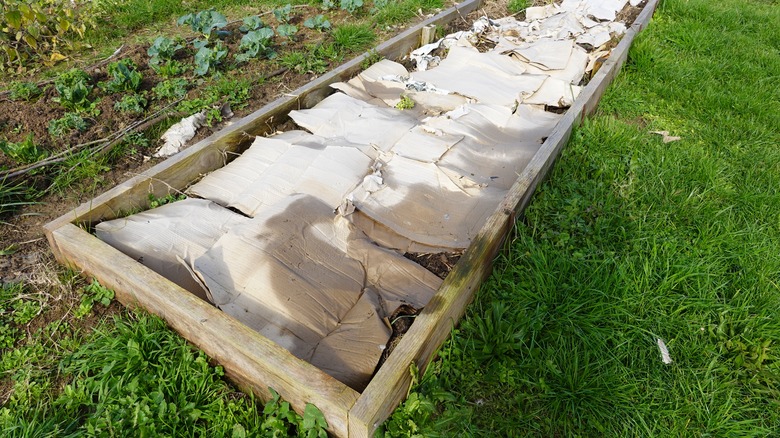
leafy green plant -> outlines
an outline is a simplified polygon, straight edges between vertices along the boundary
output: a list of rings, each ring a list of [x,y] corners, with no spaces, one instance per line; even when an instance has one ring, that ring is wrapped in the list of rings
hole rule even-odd
[[[415,104],[415,103],[412,99],[407,96],[402,96],[401,100],[395,105],[395,108],[401,110],[410,109],[414,108]]]
[[[13,347],[19,339],[19,330],[9,324],[4,323],[0,325],[0,351]]]
[[[368,69],[372,65],[382,60],[383,56],[378,52],[374,49],[370,49],[361,63],[361,69]]]
[[[128,113],[143,113],[148,102],[146,98],[141,94],[130,94],[125,96],[120,100],[114,103],[114,108],[118,111]]]
[[[59,103],[65,108],[72,111],[81,112],[89,112],[95,109],[95,104],[88,99],[93,87],[91,84],[91,78],[84,70],[72,69],[59,75],[54,82],[54,87],[59,96],[52,99],[54,101]]]
[[[0,150],[10,158],[20,163],[33,163],[45,157],[46,156],[46,152],[40,149],[34,140],[34,134],[30,133],[23,141],[14,143],[4,140],[0,140]]]
[[[97,303],[107,307],[114,298],[114,291],[101,285],[97,280],[93,279],[91,283],[84,287],[81,302],[74,315],[77,318],[82,318],[91,312],[95,304]]]
[[[165,77],[173,77],[181,75],[187,72],[190,67],[186,64],[176,60],[172,60],[152,67],[160,76]]]
[[[372,10],[371,8],[371,13],[374,14],[386,8],[388,4],[388,0],[374,0]]]
[[[158,36],[153,42],[147,50],[147,54],[150,58],[149,64],[152,66],[156,66],[172,60],[178,50],[185,48],[182,40],[178,38],[175,39],[164,36]]]
[[[253,16],[244,17],[242,26],[239,27],[239,31],[243,33],[247,33],[248,32],[257,30],[265,27],[265,23],[261,19],[259,16],[255,15]]]
[[[42,61],[48,67],[64,59],[63,49],[73,48],[75,37],[83,38],[86,28],[94,25],[93,8],[91,2],[77,4],[68,0],[29,1],[25,0],[5,0],[0,5],[0,72],[15,69],[18,73],[29,68],[32,62]]]
[[[174,99],[182,97],[187,93],[187,89],[188,81],[182,78],[175,78],[163,81],[157,84],[152,90],[152,91],[158,99]]]
[[[205,44],[198,44],[199,49],[194,58],[195,67],[194,71],[196,75],[201,76],[207,74],[209,70],[217,67],[226,58],[228,51],[224,46],[221,41],[216,41],[212,48]]]
[[[17,101],[19,100],[30,101],[39,96],[43,91],[38,87],[36,83],[30,82],[12,82],[10,89],[10,99]]]
[[[529,5],[527,0],[508,0],[507,7],[508,11],[512,14],[516,14],[527,9]]]
[[[109,64],[107,70],[112,79],[101,84],[101,88],[108,92],[114,93],[125,92],[132,92],[137,91],[140,86],[142,79],[142,75],[136,69],[135,63],[129,59],[126,59],[115,62]]]
[[[297,26],[284,23],[286,24],[280,24],[276,29],[277,33],[281,36],[288,38],[288,39],[298,32]]]
[[[51,120],[48,125],[48,130],[49,134],[56,138],[66,137],[75,131],[82,132],[88,128],[87,123],[81,115],[72,112],[64,113],[64,116],[58,119]]]
[[[41,312],[42,308],[41,303],[36,300],[31,300],[17,299],[12,305],[13,310],[12,315],[12,321],[18,325],[25,325],[31,321]]]
[[[291,13],[292,7],[290,3],[288,3],[284,6],[273,10],[273,14],[279,23],[288,23],[291,17]]]
[[[179,193],[170,193],[162,197],[156,197],[153,193],[149,193],[148,196],[149,204],[149,208],[152,209],[157,208],[164,205],[178,201],[186,199],[186,195]]]
[[[206,40],[210,40],[216,32],[219,37],[225,33],[219,30],[222,29],[228,24],[227,19],[224,15],[211,9],[205,11],[201,11],[195,14],[187,14],[180,17],[177,21],[177,25],[189,25],[192,30],[203,36]]]
[[[264,406],[263,413],[266,417],[261,426],[261,430],[264,436],[283,437],[290,436],[291,429],[297,430],[297,437],[310,438],[327,438],[327,423],[321,411],[312,404],[307,404],[304,410],[304,417],[299,416],[291,407],[289,402],[282,400],[279,394],[273,389],[269,387],[272,397]]]
[[[353,14],[361,8],[363,7],[363,0],[340,0],[340,8],[352,14]]]
[[[271,59],[277,56],[271,45],[274,34],[272,30],[267,28],[260,28],[262,29],[250,31],[243,36],[239,48],[240,52],[235,55],[236,62],[245,62],[251,59],[259,57],[265,57]]]
[[[330,21],[325,18],[323,14],[318,14],[317,16],[311,17],[304,21],[303,25],[308,28],[315,29],[322,31],[330,29],[331,25]]]

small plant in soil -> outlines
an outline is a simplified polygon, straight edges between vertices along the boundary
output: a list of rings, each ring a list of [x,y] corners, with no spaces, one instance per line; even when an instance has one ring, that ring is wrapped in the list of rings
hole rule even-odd
[[[229,33],[221,30],[228,24],[226,17],[221,13],[211,10],[201,11],[195,14],[188,14],[180,17],[177,21],[177,25],[189,25],[193,31],[198,33],[207,40],[211,40],[215,34],[219,37]]]
[[[243,18],[243,25],[238,28],[241,33],[245,33],[257,30],[265,27],[265,23],[259,18],[261,17],[254,15],[256,16],[250,16]]]
[[[196,75],[201,76],[207,74],[209,70],[216,67],[221,64],[228,54],[228,50],[221,41],[216,41],[212,47],[208,46],[206,41],[198,41],[193,42],[198,50],[194,59],[195,67],[194,71]]]
[[[74,315],[78,320],[91,312],[95,303],[98,303],[106,307],[110,304],[114,297],[114,291],[103,286],[93,279],[91,283],[84,288],[81,302]]]
[[[165,36],[161,36],[156,38],[147,51],[147,55],[150,56],[149,65],[154,68],[172,61],[177,51],[185,47],[181,39],[173,39]]]
[[[148,102],[146,98],[141,94],[130,94],[125,96],[120,100],[114,103],[114,109],[124,113],[134,113],[138,114],[143,113]]]
[[[314,29],[322,31],[330,29],[331,25],[330,21],[325,18],[323,14],[319,14],[314,17],[311,17],[304,21],[303,25],[308,28]]]
[[[512,14],[516,14],[527,9],[529,5],[527,0],[508,0],[507,7],[508,11]]]
[[[340,8],[352,14],[353,14],[361,8],[363,7],[363,0],[340,0]]]
[[[236,54],[235,58],[237,62],[245,62],[253,58],[264,57],[271,59],[277,56],[271,45],[274,34],[273,30],[266,28],[262,28],[250,31],[243,36],[240,43],[239,48],[240,53]]]
[[[96,105],[88,99],[89,95],[94,87],[91,84],[91,77],[84,71],[77,69],[73,69],[59,75],[54,82],[54,87],[59,96],[52,99],[52,100],[61,104],[64,108],[81,113],[94,111]]]
[[[86,121],[78,113],[68,112],[63,117],[49,121],[48,131],[53,137],[58,138],[65,137],[75,132],[84,132],[88,126]]]
[[[152,90],[157,99],[163,100],[174,99],[182,97],[187,93],[187,80],[180,78],[176,78],[163,81],[156,85]]]
[[[10,98],[15,101],[21,100],[26,101],[30,101],[38,97],[43,91],[34,83],[30,82],[15,82],[11,84],[10,93]]]
[[[140,86],[142,79],[142,75],[136,70],[136,66],[132,60],[128,59],[123,60],[111,63],[108,67],[108,73],[112,78],[112,80],[100,84],[101,88],[107,92],[115,93],[126,92],[136,92]]]
[[[7,156],[16,162],[25,164],[29,163],[33,163],[45,157],[46,156],[46,152],[40,149],[34,140],[34,136],[31,132],[23,141],[15,143],[4,140],[0,140],[0,150]]]
[[[291,4],[287,3],[285,6],[273,10],[273,14],[279,23],[287,23],[290,21],[292,8]]]
[[[415,103],[412,99],[407,96],[402,96],[401,100],[395,105],[395,108],[401,110],[410,109],[414,108],[415,104]]]
[[[151,67],[159,75],[163,77],[173,77],[181,75],[185,73],[189,70],[189,66],[181,62],[175,60],[171,60],[166,63]]]

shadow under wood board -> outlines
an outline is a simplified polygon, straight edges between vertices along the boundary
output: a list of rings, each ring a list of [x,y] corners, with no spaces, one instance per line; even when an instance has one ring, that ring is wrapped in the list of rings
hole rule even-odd
[[[358,393],[222,312],[98,239],[88,231],[99,222],[124,216],[128,212],[148,208],[148,195],[162,196],[182,190],[203,175],[225,165],[227,154],[244,151],[252,141],[252,137],[272,132],[275,126],[285,121],[289,110],[312,107],[330,93],[329,84],[347,80],[358,73],[367,54],[358,57],[292,93],[275,101],[141,174],[123,183],[46,225],[45,232],[54,254],[60,262],[76,268],[116,291],[117,298],[128,307],[140,307],[165,319],[172,328],[223,365],[228,377],[242,388],[266,399],[271,397],[267,387],[272,387],[300,413],[311,402],[323,412],[332,434],[342,437],[369,437],[404,398],[411,383],[409,367],[412,363],[423,370],[464,312],[481,282],[490,272],[493,260],[515,220],[528,203],[536,187],[548,172],[576,125],[595,108],[602,94],[625,61],[633,38],[650,20],[659,0],[649,0],[639,16],[607,60],[554,129],[433,297],[365,390]],[[422,28],[432,24],[445,25],[480,7],[481,0],[468,0],[425,21],[377,47],[377,52],[389,59],[398,59],[419,45]]]

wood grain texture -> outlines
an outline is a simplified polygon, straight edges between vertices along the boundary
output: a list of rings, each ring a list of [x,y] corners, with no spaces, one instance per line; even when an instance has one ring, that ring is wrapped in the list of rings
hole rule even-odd
[[[567,112],[515,182],[501,204],[489,218],[437,292],[358,400],[349,415],[350,437],[363,438],[371,437],[378,426],[386,419],[405,396],[411,384],[410,365],[415,364],[422,372],[465,311],[479,285],[491,271],[493,261],[515,221],[516,216],[522,213],[530,200],[537,186],[545,177],[570,137],[573,128],[595,109],[606,88],[619,71],[626,59],[633,39],[638,32],[647,25],[656,7],[658,0],[650,0],[603,66],[578,97],[574,104]]]

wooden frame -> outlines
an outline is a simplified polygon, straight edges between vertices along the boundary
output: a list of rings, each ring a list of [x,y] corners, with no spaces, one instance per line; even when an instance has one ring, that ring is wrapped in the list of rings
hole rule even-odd
[[[266,134],[285,119],[289,110],[311,107],[328,95],[330,84],[348,79],[357,73],[366,54],[356,58],[285,97],[279,99],[141,174],[121,184],[46,225],[44,230],[55,256],[60,262],[74,267],[116,291],[117,299],[129,307],[141,307],[165,319],[171,327],[223,365],[228,377],[241,387],[266,399],[271,397],[267,387],[272,387],[300,413],[311,402],[320,409],[328,422],[330,432],[340,437],[369,437],[405,397],[411,382],[410,365],[415,364],[422,372],[464,312],[479,285],[490,272],[493,260],[515,220],[528,203],[537,185],[545,177],[576,125],[595,108],[601,96],[626,59],[634,36],[647,25],[659,0],[649,0],[639,16],[607,60],[554,129],[428,304],[366,389],[358,393],[222,312],[98,239],[89,232],[95,224],[148,207],[148,193],[158,196],[182,190],[202,175],[224,165],[226,153],[244,151],[253,136]],[[418,46],[423,28],[435,24],[442,25],[466,15],[480,6],[482,0],[466,0],[377,47],[377,52],[390,59],[399,58]]]

